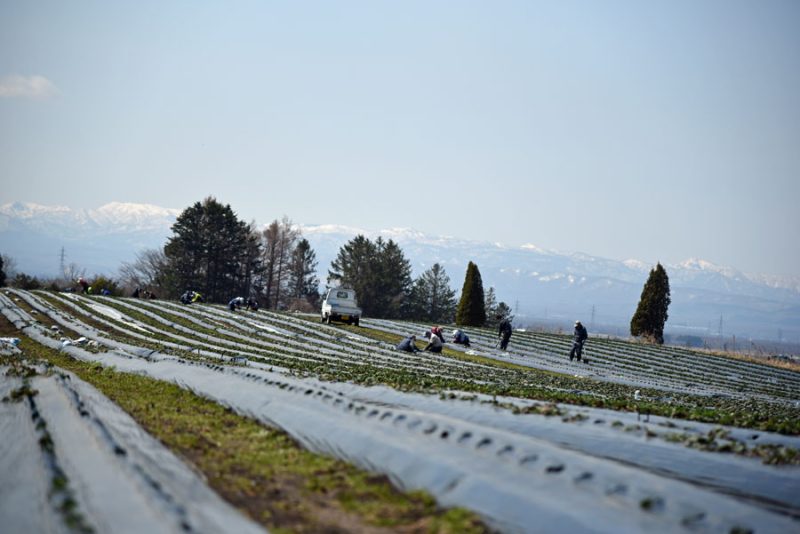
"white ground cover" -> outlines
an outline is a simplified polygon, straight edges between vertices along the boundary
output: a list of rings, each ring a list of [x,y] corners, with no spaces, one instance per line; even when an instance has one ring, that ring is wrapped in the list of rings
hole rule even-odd
[[[771,402],[795,404],[800,398],[800,383],[795,372],[701,353],[676,347],[662,347],[591,337],[587,341],[585,355],[590,363],[570,362],[568,355],[572,343],[568,336],[515,331],[507,352],[497,349],[497,334],[491,330],[462,328],[470,336],[472,352],[503,361],[553,371],[635,386],[707,396],[719,395],[737,398],[755,398]],[[363,325],[389,332],[407,332],[419,335],[432,325],[385,320],[365,319]],[[454,344],[447,345],[454,350],[469,350]]]
[[[635,415],[563,406],[564,416],[514,415],[481,400],[442,399],[438,396],[403,393],[384,387],[371,388],[290,376],[269,365],[226,366],[217,364],[230,358],[213,350],[235,350],[255,360],[266,346],[288,358],[342,360],[342,365],[371,365],[371,357],[400,369],[435,366],[442,375],[457,375],[462,366],[492,372],[490,367],[398,353],[391,346],[284,315],[266,313],[236,314],[211,306],[116,302],[114,310],[121,318],[106,323],[121,332],[137,333],[142,328],[180,340],[180,348],[204,347],[197,362],[169,355],[170,345],[156,351],[118,342],[76,319],[93,299],[74,298],[75,317],[67,317],[48,306],[34,295],[19,292],[41,312],[112,350],[95,353],[76,346],[66,346],[6,297],[0,297],[1,312],[34,340],[83,359],[173,382],[287,432],[311,449],[330,454],[388,475],[404,488],[426,488],[445,505],[461,505],[477,511],[501,530],[628,531],[732,530],[735,526],[761,532],[786,532],[798,529],[800,473],[797,468],[765,466],[752,459],[702,452],[652,437],[671,431],[663,418],[634,422]],[[153,318],[159,308],[219,334],[190,335],[164,324],[171,321],[161,314],[163,329],[140,323],[118,310],[126,307]],[[797,438],[738,431],[741,439],[757,434],[758,440],[800,446]],[[668,423],[686,432],[706,433],[708,425],[673,420]],[[492,337],[476,335],[478,348],[488,344]],[[400,334],[410,327],[401,323],[393,331]],[[526,405],[532,400],[500,399]],[[124,329],[132,321],[140,328]],[[585,421],[570,416],[584,414]]]
[[[0,433],[3,437],[0,458],[0,522],[3,532],[64,532],[75,531],[151,533],[202,532],[263,532],[263,530],[219,498],[197,475],[157,441],[144,432],[132,419],[91,386],[69,373],[51,368],[45,373],[30,378],[30,388],[38,393],[17,402],[0,402]],[[22,378],[5,376],[8,368],[0,366],[0,397],[5,397],[22,384]],[[66,500],[72,501],[71,516],[67,517],[61,510]],[[52,452],[42,447],[41,440],[45,434],[52,443]]]

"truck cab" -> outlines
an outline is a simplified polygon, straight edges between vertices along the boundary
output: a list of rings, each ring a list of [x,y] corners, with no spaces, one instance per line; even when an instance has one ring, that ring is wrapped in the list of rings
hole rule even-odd
[[[327,291],[321,306],[321,316],[322,322],[330,324],[333,321],[344,322],[358,326],[362,310],[358,307],[355,289],[333,288]]]

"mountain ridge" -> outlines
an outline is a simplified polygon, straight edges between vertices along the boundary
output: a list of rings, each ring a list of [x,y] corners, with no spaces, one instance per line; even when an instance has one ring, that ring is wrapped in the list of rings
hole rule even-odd
[[[297,224],[317,254],[319,276],[324,287],[328,267],[342,245],[357,234],[395,240],[403,249],[416,277],[436,262],[446,269],[454,289],[459,290],[468,260],[478,263],[486,286],[495,286],[497,298],[513,306],[521,318],[570,321],[577,317],[596,317],[598,323],[624,325],[634,310],[648,272],[655,265],[637,259],[617,260],[580,253],[544,249],[530,243],[517,246],[471,240],[450,236],[434,236],[406,227],[372,230],[336,224]],[[0,250],[15,259],[19,270],[36,275],[53,276],[58,270],[60,248],[65,247],[68,263],[74,262],[89,272],[113,274],[123,262],[133,260],[140,250],[163,246],[171,233],[171,226],[181,211],[148,204],[112,202],[95,209],[74,210],[68,207],[16,202],[0,206]],[[747,273],[698,258],[690,258],[677,264],[663,263],[669,274],[673,297],[668,326],[685,325],[688,330],[700,328],[709,333],[738,332],[747,335],[774,336],[795,335],[800,339],[800,277]],[[722,317],[725,324],[724,332],[717,325]]]

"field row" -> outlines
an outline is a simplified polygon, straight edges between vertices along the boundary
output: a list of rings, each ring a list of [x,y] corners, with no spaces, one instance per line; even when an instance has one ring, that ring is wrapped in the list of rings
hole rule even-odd
[[[406,487],[426,488],[445,505],[458,504],[477,511],[491,524],[505,530],[524,530],[525,525],[570,526],[573,531],[675,529],[779,531],[796,528],[796,521],[774,512],[796,515],[799,507],[797,468],[774,469],[748,457],[707,453],[667,439],[669,435],[710,436],[713,427],[684,421],[626,413],[543,404],[529,399],[481,395],[480,387],[534,381],[532,371],[427,354],[412,355],[395,351],[392,343],[371,338],[369,329],[351,330],[312,323],[303,317],[270,313],[232,313],[220,307],[37,293],[18,292],[0,298],[3,314],[30,338],[78,358],[173,382],[288,432],[305,446],[383,472]],[[439,383],[466,387],[444,389],[433,395],[361,385],[368,370],[375,383],[401,378],[434,390]],[[758,442],[796,449],[798,439],[758,432]],[[713,430],[718,442],[739,444],[754,432]],[[492,333],[472,333],[477,351],[491,356]],[[613,393],[600,382],[579,380],[600,399]],[[402,323],[381,325],[399,335],[422,326]],[[568,379],[555,376],[552,391],[570,390]]]

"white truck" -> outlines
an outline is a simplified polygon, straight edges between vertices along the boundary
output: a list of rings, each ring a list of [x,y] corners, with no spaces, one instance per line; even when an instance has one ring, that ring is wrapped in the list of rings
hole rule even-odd
[[[321,316],[322,322],[330,324],[333,321],[345,322],[358,326],[362,311],[358,306],[356,297],[356,293],[353,289],[337,288],[333,288],[328,290],[322,303],[321,312]]]

